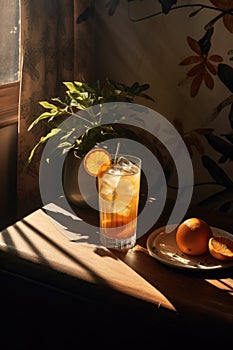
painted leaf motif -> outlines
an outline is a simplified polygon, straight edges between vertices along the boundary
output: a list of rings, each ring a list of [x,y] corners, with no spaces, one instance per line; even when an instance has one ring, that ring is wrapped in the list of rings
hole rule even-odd
[[[233,15],[227,14],[225,16],[224,14],[223,21],[223,22],[225,26],[229,31],[231,33],[233,33]]]
[[[190,47],[193,51],[199,55],[203,54],[202,53],[199,43],[194,39],[188,36],[187,39],[187,41]]]
[[[159,0],[159,1],[161,4],[162,10],[164,14],[168,14],[172,6],[177,3],[177,0]]]
[[[190,56],[186,58],[179,63],[179,65],[188,65],[200,62],[201,60],[202,62],[202,58],[199,56]]]
[[[231,108],[229,114],[229,119],[232,130],[233,128],[233,104],[231,104]],[[233,160],[233,155],[231,159]]]
[[[212,77],[208,72],[206,69],[204,72],[204,80],[206,85],[209,89],[213,89],[214,85],[214,81]]]
[[[212,27],[208,29],[205,34],[198,42],[200,47],[203,54],[207,55],[211,47],[211,38],[213,34],[214,29],[212,28],[214,27]]]
[[[217,69],[213,64],[208,61],[207,60],[206,65],[207,69],[214,75],[217,75]]]
[[[229,90],[233,93],[233,68],[226,64],[220,63],[218,66],[218,75],[222,82],[227,86]]]
[[[202,143],[200,138],[198,137],[197,133],[193,132],[190,135],[190,143],[195,146],[195,147],[199,153],[200,154],[204,154],[204,147]]]
[[[209,55],[209,60],[215,62],[222,62],[223,60],[223,58],[219,55],[211,55],[210,57]]]
[[[229,158],[233,158],[233,145],[230,143],[221,138],[216,135],[210,134],[205,135],[205,136],[208,142],[214,150],[215,150],[223,155],[227,155]]]
[[[233,144],[233,134],[224,134],[221,136],[223,136],[229,141]]]
[[[193,80],[191,86],[191,97],[195,97],[197,94],[200,88],[203,78],[203,74],[198,74]]]
[[[220,206],[219,211],[229,213],[233,213],[233,201],[229,201]]]
[[[195,133],[196,132],[199,134],[203,135],[212,133],[214,130],[215,129],[209,128],[197,128],[199,129],[195,129]]]
[[[198,73],[202,75],[203,73],[203,67],[204,69],[203,63],[201,63],[195,66],[187,72],[187,76],[191,77],[197,75]]]
[[[210,175],[216,182],[225,186],[233,186],[233,182],[231,180],[220,166],[213,160],[209,157],[205,155],[203,156],[202,157],[202,161],[203,165],[208,171]]]
[[[229,158],[225,155],[224,155],[220,157],[218,162],[221,164],[226,162],[228,159]]]
[[[210,0],[211,3],[215,6],[220,9],[227,10],[231,9],[232,7],[232,0]]]
[[[186,146],[189,153],[191,159],[193,156],[193,151],[190,143],[188,139],[186,140],[184,140]]]
[[[215,209],[220,210],[224,204],[228,202],[228,201],[232,201],[233,193],[233,188],[229,186],[225,189],[222,191],[216,193],[203,200],[200,202],[199,203],[200,206],[206,206],[206,207]]]

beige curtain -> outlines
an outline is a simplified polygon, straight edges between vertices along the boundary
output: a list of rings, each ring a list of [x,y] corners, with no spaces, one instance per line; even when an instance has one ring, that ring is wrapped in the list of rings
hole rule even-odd
[[[25,164],[30,151],[39,139],[42,131],[42,126],[38,125],[29,132],[27,130],[32,121],[41,113],[41,108],[38,102],[44,100],[48,100],[53,97],[62,95],[63,81],[69,81],[74,79],[74,27],[75,23],[74,16],[74,0],[21,0],[21,66],[20,97],[19,120],[18,155],[18,178],[17,183],[18,203],[18,219],[40,206],[41,202],[38,183],[38,173],[40,158],[40,153],[38,152],[29,167],[25,169]]]

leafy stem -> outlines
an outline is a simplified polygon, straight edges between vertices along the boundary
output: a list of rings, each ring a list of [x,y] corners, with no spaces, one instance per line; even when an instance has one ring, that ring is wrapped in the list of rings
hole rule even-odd
[[[144,92],[149,89],[149,84],[141,84],[134,82],[130,87],[122,83],[118,83],[110,79],[106,79],[102,84],[98,81],[92,84],[85,82],[76,81],[72,82],[62,82],[67,88],[65,96],[52,98],[52,103],[49,101],[40,101],[39,104],[46,110],[38,116],[31,124],[28,129],[29,132],[39,123],[43,123],[47,122],[49,132],[46,131],[45,135],[41,136],[39,140],[30,152],[26,165],[27,167],[34,156],[37,149],[51,138],[56,136],[58,143],[55,147],[59,153],[63,154],[72,149],[75,151],[75,156],[82,157],[96,144],[112,137],[116,137],[123,134],[122,130],[117,130],[116,123],[121,121],[114,120],[112,123],[109,119],[106,123],[102,123],[102,117],[104,113],[103,108],[103,104],[109,102],[126,102],[133,103],[136,97],[138,97],[154,101],[155,100]],[[65,124],[61,124],[61,119],[64,120],[72,116],[72,124],[68,126]],[[128,130],[125,136],[129,136]],[[96,105],[95,109],[91,108]]]

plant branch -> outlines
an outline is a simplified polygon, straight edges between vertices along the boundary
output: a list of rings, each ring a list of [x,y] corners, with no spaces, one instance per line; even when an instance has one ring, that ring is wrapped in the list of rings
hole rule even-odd
[[[203,9],[207,9],[220,12],[223,14],[221,15],[229,14],[233,15],[233,8],[229,10],[225,10],[217,8],[212,6],[206,5],[199,3],[195,4],[190,4],[175,6],[171,8],[169,12],[173,10],[175,10],[183,8],[195,7],[199,7],[200,8],[199,11]],[[165,13],[162,11],[156,12],[150,15],[145,16],[140,18],[135,19],[131,17],[130,10],[130,4],[128,1],[128,15],[129,19],[133,22],[138,22],[152,18],[160,15]]]
[[[204,28],[207,32],[211,27],[213,27],[216,22],[222,18],[225,14],[226,13],[221,13],[219,14],[215,17],[208,23],[207,22],[207,26],[206,24]]]

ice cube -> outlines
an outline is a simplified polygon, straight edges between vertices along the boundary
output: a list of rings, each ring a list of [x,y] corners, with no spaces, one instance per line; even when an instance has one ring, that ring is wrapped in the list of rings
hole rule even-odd
[[[101,179],[101,183],[105,186],[110,187],[108,188],[114,189],[116,188],[120,179],[120,170],[118,169],[111,168],[105,173],[104,173]]]
[[[115,164],[114,168],[117,167],[117,168],[125,171],[130,173],[131,171],[131,169],[133,165],[133,163],[127,159],[122,156],[121,156],[117,159],[116,166]]]
[[[129,160],[125,158],[122,156],[120,156],[117,160],[117,166],[120,167],[121,171],[122,169],[126,172],[131,174],[133,173],[137,173],[138,171],[138,167],[133,163]]]
[[[122,156],[120,156],[117,160],[116,164],[117,163],[119,165],[125,167],[123,166],[127,167],[130,167],[134,164],[129,160],[127,159]]]
[[[100,182],[101,180],[100,187],[100,194],[102,198],[107,200],[108,201],[112,200],[116,197],[115,196],[116,189],[120,180],[120,170],[109,168],[102,176]]]
[[[115,198],[115,193],[116,193],[115,189],[111,188],[107,186],[103,186],[103,184],[100,189],[100,194],[101,198],[107,201],[113,201]]]

